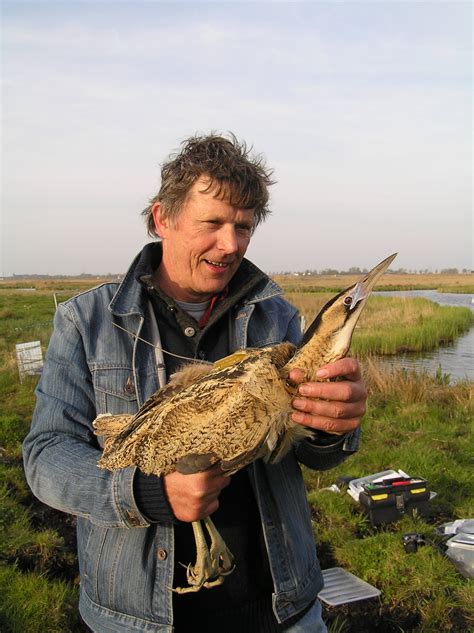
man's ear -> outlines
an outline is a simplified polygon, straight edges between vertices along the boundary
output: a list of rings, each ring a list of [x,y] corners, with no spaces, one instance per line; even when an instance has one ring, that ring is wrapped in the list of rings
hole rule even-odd
[[[158,236],[162,239],[166,237],[167,232],[169,225],[169,220],[166,218],[162,218],[161,213],[161,202],[155,202],[152,207],[151,211],[153,216],[154,222],[155,231]]]

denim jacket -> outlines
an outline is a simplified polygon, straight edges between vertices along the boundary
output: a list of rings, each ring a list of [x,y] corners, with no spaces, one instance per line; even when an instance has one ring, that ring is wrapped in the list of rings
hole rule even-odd
[[[159,333],[142,286],[134,277],[135,260],[121,284],[108,283],[83,293],[59,305],[43,373],[37,388],[37,403],[31,428],[23,447],[27,480],[35,495],[47,505],[77,516],[78,556],[81,580],[80,609],[83,618],[93,630],[103,632],[172,632],[172,594],[174,558],[173,524],[150,524],[136,505],[133,492],[134,466],[111,472],[97,468],[100,447],[92,429],[92,420],[101,413],[134,413],[165,379],[159,352],[144,341],[159,343]],[[306,446],[287,455],[280,463],[271,466],[259,460],[250,466],[250,480],[258,503],[274,586],[273,609],[278,621],[282,622],[305,608],[322,589],[323,581],[316,553],[310,515],[298,458],[314,468],[328,468],[358,448],[356,434],[349,434],[335,450]],[[298,311],[280,297],[282,290],[267,277],[240,308],[235,319],[233,336],[235,348],[268,346],[285,340],[297,342],[300,337]],[[132,334],[114,326],[113,321]]]

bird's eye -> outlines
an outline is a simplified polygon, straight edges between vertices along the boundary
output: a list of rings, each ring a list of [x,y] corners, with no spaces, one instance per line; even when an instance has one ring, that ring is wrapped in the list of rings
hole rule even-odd
[[[352,298],[351,296],[347,296],[344,300],[344,304],[347,306],[350,306],[352,303]]]

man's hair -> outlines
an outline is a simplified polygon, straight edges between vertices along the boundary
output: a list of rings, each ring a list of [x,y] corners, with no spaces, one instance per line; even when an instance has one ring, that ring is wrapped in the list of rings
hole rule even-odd
[[[270,213],[268,206],[269,196],[268,187],[275,182],[271,179],[272,170],[267,169],[261,156],[251,156],[245,142],[241,142],[231,133],[228,138],[212,134],[207,136],[192,136],[181,143],[182,148],[179,153],[170,155],[169,159],[163,165],[161,171],[161,186],[157,195],[150,200],[150,204],[142,213],[145,217],[148,233],[152,237],[156,236],[152,208],[156,202],[161,202],[161,216],[176,221],[191,187],[201,176],[209,178],[209,184],[203,191],[213,193],[214,197],[224,200],[236,208],[254,210],[255,227]]]

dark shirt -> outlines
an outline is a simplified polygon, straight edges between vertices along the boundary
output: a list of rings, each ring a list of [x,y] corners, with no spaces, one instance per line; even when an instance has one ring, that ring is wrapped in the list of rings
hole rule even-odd
[[[211,517],[235,559],[235,570],[226,577],[222,585],[207,590],[173,595],[174,626],[177,633],[208,633],[219,632],[274,633],[283,630],[274,617],[271,601],[273,585],[257,503],[245,468],[232,476],[230,485],[222,491],[219,497],[219,508]],[[139,277],[146,286],[159,328],[162,348],[182,356],[214,362],[233,351],[231,322],[233,311],[251,287],[260,281],[260,276],[249,276],[244,269],[234,277],[224,298],[217,302],[207,324],[203,328],[159,288],[154,286],[150,268],[158,264],[157,249],[141,262]],[[197,558],[192,524],[174,520],[175,554],[174,586],[188,586],[185,567]],[[167,375],[174,373],[185,361],[164,353]]]

